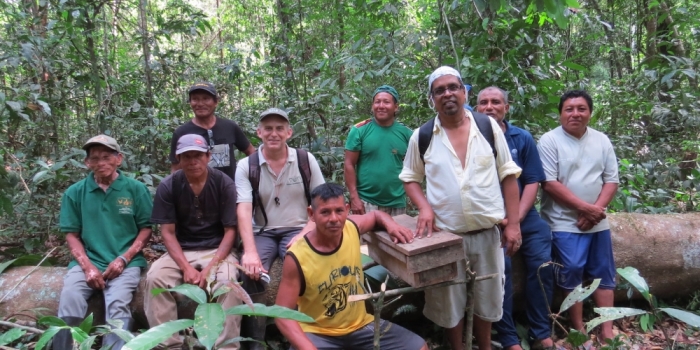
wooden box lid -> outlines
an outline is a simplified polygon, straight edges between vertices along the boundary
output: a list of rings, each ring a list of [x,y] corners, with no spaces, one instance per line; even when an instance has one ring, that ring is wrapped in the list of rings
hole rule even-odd
[[[441,231],[433,232],[431,237],[424,236],[420,239],[416,239],[411,243],[402,243],[394,244],[389,234],[384,231],[375,231],[373,236],[370,232],[370,236],[377,237],[379,241],[394,248],[397,251],[406,256],[412,256],[441,248],[454,245],[462,245],[462,237],[449,232]],[[402,214],[392,218],[400,225],[408,228],[412,231],[416,230],[417,219],[408,215]]]

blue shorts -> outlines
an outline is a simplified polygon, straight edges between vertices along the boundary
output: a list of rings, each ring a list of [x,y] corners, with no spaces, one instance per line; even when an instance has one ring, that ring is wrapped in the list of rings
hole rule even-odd
[[[563,266],[554,265],[555,278],[557,285],[565,290],[570,291],[585,281],[601,278],[599,289],[616,289],[616,274],[610,230],[604,230],[593,233],[576,233],[556,231],[552,232],[553,236],[552,245],[554,260]]]

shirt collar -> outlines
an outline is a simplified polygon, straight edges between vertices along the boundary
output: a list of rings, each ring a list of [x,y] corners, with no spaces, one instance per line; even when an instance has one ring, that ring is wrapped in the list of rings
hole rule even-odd
[[[288,154],[287,161],[289,163],[293,162],[296,158],[296,149],[292,148],[287,145],[285,145]],[[261,144],[258,149],[259,157],[259,164],[260,166],[266,163],[267,163],[267,161],[264,156],[262,149],[264,148],[264,144]]]
[[[442,128],[439,116],[436,115],[433,130],[433,134],[435,135],[441,133],[443,128]],[[473,116],[471,112],[467,109],[465,109],[466,117],[470,119],[471,125],[474,126],[475,124]],[[474,132],[475,128],[471,127],[470,128],[469,139],[476,136]]]
[[[123,180],[124,176],[121,171],[117,169],[117,172],[119,175],[110,185],[108,188],[117,191],[121,190],[124,185],[124,181]],[[102,190],[96,182],[94,178],[94,173],[92,170],[88,175],[87,179],[87,183],[88,189],[91,192],[98,189]]]

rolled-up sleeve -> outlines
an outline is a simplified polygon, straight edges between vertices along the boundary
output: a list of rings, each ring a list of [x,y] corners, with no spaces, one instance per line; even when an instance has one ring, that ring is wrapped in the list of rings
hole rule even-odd
[[[496,164],[499,177],[499,182],[503,181],[504,178],[511,175],[515,175],[516,178],[520,176],[522,170],[512,159],[508,145],[504,135],[500,127],[495,120],[491,118],[491,122],[493,131],[496,151],[497,152],[496,159]]]
[[[404,161],[402,170],[398,177],[403,183],[414,182],[422,183],[425,177],[425,165],[420,156],[418,145],[418,129],[415,129],[410,139]]]

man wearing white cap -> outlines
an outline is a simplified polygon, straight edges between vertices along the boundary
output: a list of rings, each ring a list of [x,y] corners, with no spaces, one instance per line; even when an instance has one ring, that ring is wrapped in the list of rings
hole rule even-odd
[[[123,328],[128,330],[133,324],[129,305],[139,284],[141,269],[148,265],[141,251],[152,233],[150,219],[152,203],[149,191],[143,183],[122,175],[118,168],[122,161],[121,149],[114,138],[104,135],[98,135],[88,140],[83,147],[86,152],[85,163],[91,171],[86,178],[70,186],[63,196],[60,214],[60,230],[66,234],[66,242],[74,259],[69,265],[59,303],[58,316],[71,326],[79,326],[88,310],[87,299],[97,291],[101,291],[105,300],[106,318],[123,321]],[[53,350],[73,350],[73,341],[70,330],[65,329],[58,332],[53,339]],[[103,337],[103,345],[116,350],[122,348],[124,341],[115,334],[111,333]]]
[[[235,265],[238,261],[232,253],[237,222],[235,185],[231,178],[222,172],[208,166],[211,155],[207,142],[201,135],[189,134],[180,137],[177,143],[176,152],[181,168],[164,179],[157,188],[151,222],[161,225],[161,233],[168,252],[152,264],[147,276],[144,308],[150,326],[154,327],[168,321],[177,319],[177,310],[172,293],[166,292],[154,296],[149,292],[156,288],[170,288],[185,283],[205,288],[208,281],[214,281],[212,288],[216,290],[230,283],[236,283],[237,274]],[[224,324],[224,330],[217,339],[216,343],[219,349],[238,349],[239,343],[221,345],[224,341],[238,337],[240,329],[240,316],[227,315]],[[225,310],[240,304],[241,300],[232,292],[219,295],[217,300]],[[182,339],[174,335],[161,344],[167,348],[181,349]]]
[[[518,216],[519,192],[516,180],[522,170],[512,160],[506,140],[496,121],[484,115],[468,111],[464,107],[466,92],[460,73],[453,68],[442,66],[429,76],[429,103],[437,112],[436,118],[425,124],[429,127],[426,139],[420,136],[422,127],[415,131],[410,140],[400,178],[403,182],[408,196],[419,209],[416,236],[421,237],[426,230],[429,237],[435,229],[445,230],[462,236],[464,248],[471,268],[478,276],[497,273],[500,277],[476,282],[474,332],[480,350],[491,349],[490,338],[491,323],[500,320],[502,314],[504,261],[501,247],[505,246],[509,255],[518,250],[521,240]],[[462,284],[426,290],[424,315],[438,325],[447,329],[447,337],[453,349],[461,349],[464,314],[466,304],[466,285]],[[427,198],[420,185],[426,179]],[[460,269],[458,278],[465,278],[465,273]],[[498,228],[499,223],[504,227],[502,235]]]

